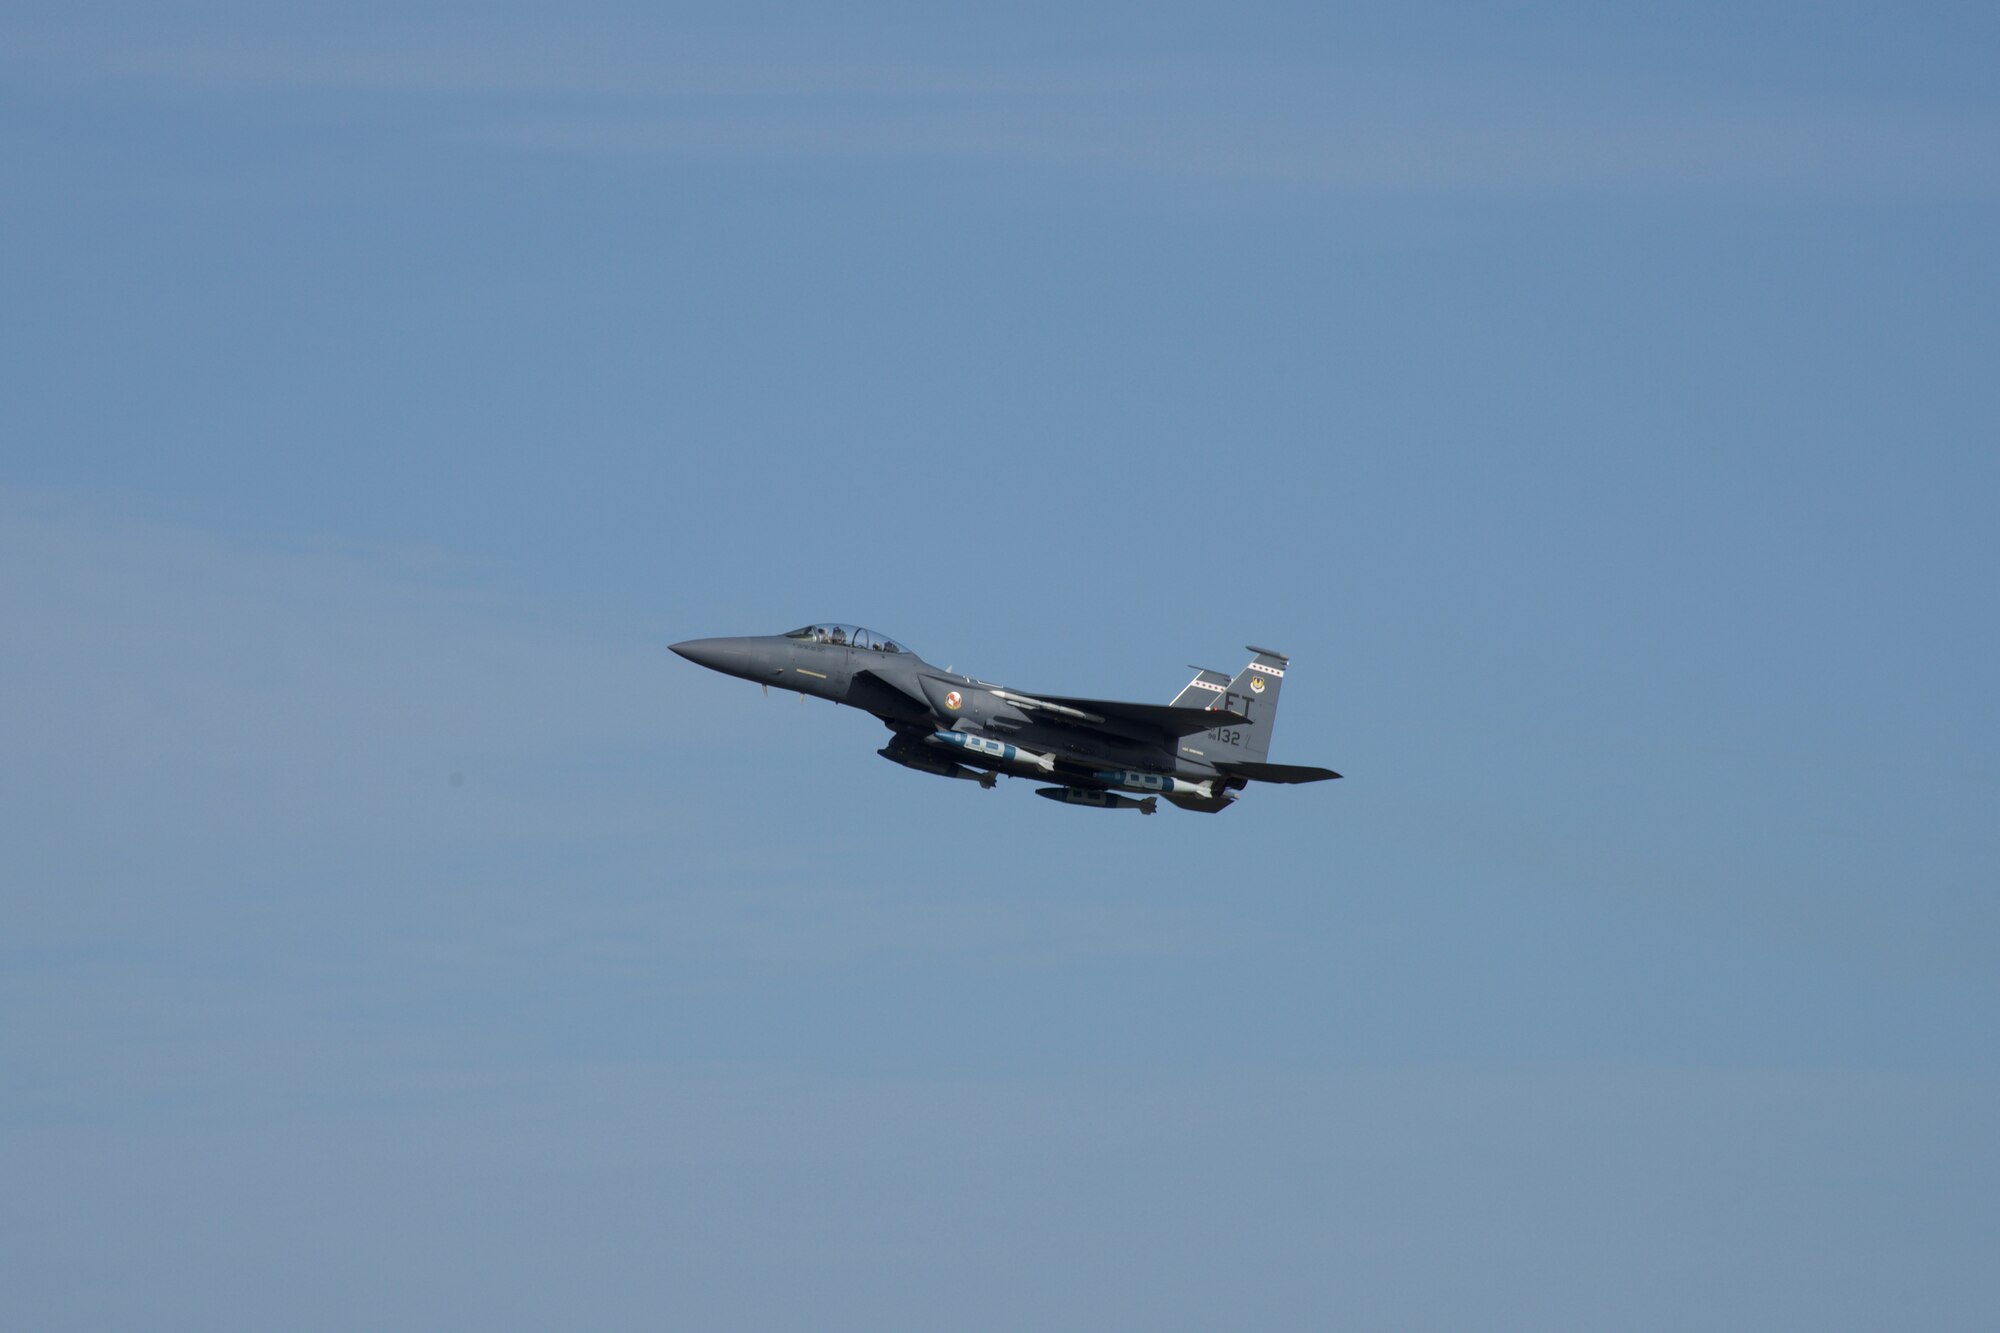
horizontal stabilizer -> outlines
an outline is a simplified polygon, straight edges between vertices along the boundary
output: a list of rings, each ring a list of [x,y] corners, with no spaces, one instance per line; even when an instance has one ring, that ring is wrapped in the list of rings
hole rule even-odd
[[[1300,784],[1342,778],[1341,774],[1322,767],[1290,765],[1242,761],[1221,761],[1215,766],[1225,774],[1262,782],[1282,784]]]

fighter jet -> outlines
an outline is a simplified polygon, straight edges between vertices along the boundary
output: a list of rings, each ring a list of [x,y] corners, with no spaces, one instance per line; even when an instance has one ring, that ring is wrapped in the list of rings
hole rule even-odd
[[[675,653],[711,670],[864,710],[881,720],[894,735],[878,755],[916,771],[994,786],[999,775],[1048,781],[1037,794],[1065,804],[1098,809],[1137,809],[1150,816],[1161,797],[1183,809],[1214,814],[1230,806],[1249,782],[1297,784],[1341,777],[1327,768],[1272,764],[1266,759],[1288,657],[1272,650],[1251,646],[1252,660],[1237,676],[1201,669],[1172,702],[1164,705],[1021,692],[938,668],[884,635],[856,626],[826,622],[771,636],[696,639],[670,645]]]

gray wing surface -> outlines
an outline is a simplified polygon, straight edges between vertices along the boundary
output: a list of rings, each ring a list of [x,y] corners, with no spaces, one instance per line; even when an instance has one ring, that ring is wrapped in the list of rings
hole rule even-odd
[[[1160,731],[1176,737],[1203,732],[1225,725],[1241,725],[1249,720],[1245,715],[1220,709],[1195,708],[1053,695],[1036,694],[1034,700],[1143,728]]]

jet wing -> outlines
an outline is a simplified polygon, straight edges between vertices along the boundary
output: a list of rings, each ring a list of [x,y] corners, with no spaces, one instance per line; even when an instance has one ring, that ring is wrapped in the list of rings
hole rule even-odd
[[[1158,731],[1177,737],[1203,732],[1225,725],[1241,725],[1249,720],[1244,714],[1221,710],[1050,695],[1024,696],[1009,691],[1001,694],[1008,702],[1033,710],[1039,706],[1055,717],[1069,719],[1073,725],[1112,722]]]

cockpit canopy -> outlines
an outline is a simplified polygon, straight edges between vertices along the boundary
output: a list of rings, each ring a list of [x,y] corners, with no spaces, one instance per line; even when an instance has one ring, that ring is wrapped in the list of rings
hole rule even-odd
[[[902,653],[909,651],[887,637],[859,626],[827,623],[806,626],[788,633],[784,637],[811,642],[839,645],[887,653]]]

